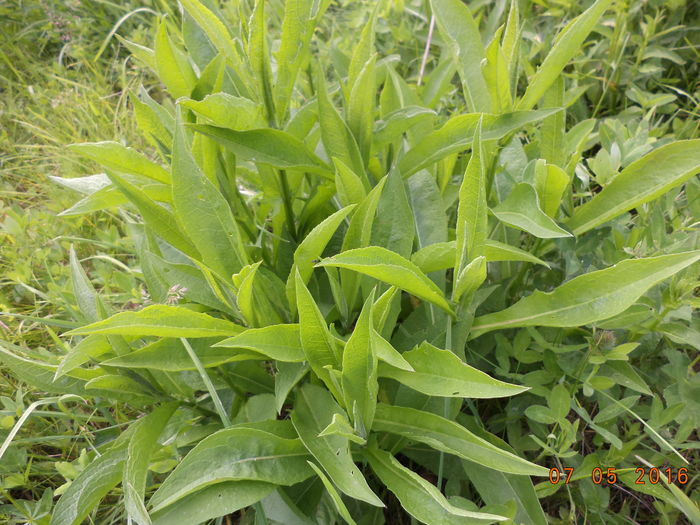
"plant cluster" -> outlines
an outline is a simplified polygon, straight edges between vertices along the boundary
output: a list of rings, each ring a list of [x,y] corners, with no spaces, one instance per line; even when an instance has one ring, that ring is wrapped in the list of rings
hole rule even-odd
[[[57,395],[39,403],[125,405],[144,416],[118,424],[105,408],[106,433],[58,471],[68,482],[41,500],[44,524],[67,525],[125,517],[138,525],[235,521],[242,523],[497,523],[625,523],[629,519],[700,522],[692,485],[635,485],[638,462],[681,468],[697,459],[698,379],[693,369],[700,341],[696,317],[700,151],[691,82],[683,77],[665,99],[639,69],[662,62],[683,63],[683,53],[654,51],[654,29],[645,29],[633,65],[625,54],[624,23],[643,15],[607,0],[597,0],[543,41],[517,0],[469,7],[458,0],[332,4],[327,0],[213,2],[181,0],[182,15],[160,19],[152,47],[121,39],[133,56],[158,77],[168,95],[142,88],[130,92],[134,118],[149,148],[141,150],[113,141],[75,143],[71,150],[101,165],[101,174],[53,180],[83,194],[62,216],[78,216],[118,207],[136,255],[135,278],[142,284],[141,299],[118,305],[97,290],[71,247],[72,298],[52,353],[0,342],[0,363],[36,389]],[[597,466],[617,466],[619,485],[602,487],[589,478]],[[549,483],[550,469],[574,468],[573,485]],[[1,458],[25,421],[20,417],[2,442]],[[95,513],[104,497],[119,504]],[[634,490],[648,500],[623,497]]]

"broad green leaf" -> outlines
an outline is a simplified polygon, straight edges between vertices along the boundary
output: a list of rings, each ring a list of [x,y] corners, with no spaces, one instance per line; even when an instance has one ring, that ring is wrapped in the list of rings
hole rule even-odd
[[[519,183],[512,190],[508,197],[496,207],[492,209],[493,214],[501,221],[506,224],[529,233],[540,238],[556,238],[573,236],[573,235],[557,225],[555,221],[542,211],[535,188],[527,183]]]
[[[22,348],[0,339],[0,362],[18,378],[22,381],[41,391],[60,394],[74,394],[81,395],[85,394],[84,386],[86,381],[80,378],[57,374],[58,367],[23,357]]]
[[[172,187],[174,211],[189,239],[191,239],[201,256],[203,263],[222,276],[229,276],[248,264],[249,260],[235,219],[228,203],[222,194],[203,173],[194,159],[180,121],[174,136],[172,159]]]
[[[259,127],[264,124],[261,105],[246,98],[234,96],[224,92],[220,92],[208,95],[201,101],[189,99],[179,100],[178,104],[194,111],[208,120],[215,126],[241,131]]]
[[[550,164],[543,164],[537,166],[535,170],[535,187],[542,210],[551,218],[555,217],[560,205],[564,192],[569,185],[570,181],[568,176],[565,171],[556,165]]]
[[[272,76],[268,41],[267,34],[267,24],[265,12],[265,0],[256,0],[252,14],[250,18],[248,31],[247,54],[250,66],[254,74],[257,78],[258,94],[264,101],[264,105],[268,122],[274,123],[276,114],[272,91]]]
[[[176,403],[172,403],[161,406],[142,419],[135,423],[136,429],[131,436],[128,447],[123,476],[124,505],[129,517],[139,525],[151,525],[151,520],[144,503],[147,473],[152,454],[157,450],[158,444],[157,440],[163,429],[177,407]]]
[[[346,406],[356,408],[357,415],[353,414],[353,420],[360,436],[365,437],[372,427],[378,392],[377,371],[378,361],[373,342],[372,308],[374,301],[374,292],[371,292],[367,298],[352,333],[345,346],[342,358],[342,387]]]
[[[344,251],[356,248],[363,248],[369,246],[378,205],[388,177],[384,176],[379,182],[360,203],[351,218],[343,240],[342,249]],[[344,297],[350,308],[354,308],[356,301],[362,276],[354,272],[345,270],[340,272]]]
[[[238,307],[246,320],[249,326],[258,327],[282,323],[287,316],[285,306],[282,300],[284,296],[284,285],[276,276],[261,266],[262,260],[245,267],[237,274],[233,276],[234,285],[238,288],[236,300]]]
[[[406,182],[410,204],[413,211],[415,227],[415,239],[417,248],[421,248],[432,244],[446,241],[448,237],[448,220],[445,208],[445,203],[435,176],[424,169],[412,177]],[[435,282],[440,286],[441,282]]]
[[[282,169],[300,169],[321,175],[329,179],[333,179],[332,169],[310,151],[305,144],[293,136],[283,131],[269,128],[238,131],[214,126],[193,124],[192,128],[201,133],[212,138],[242,159],[269,165]]]
[[[127,196],[122,193],[120,189],[110,183],[110,185],[86,196],[78,201],[70,207],[58,214],[58,216],[65,217],[78,216],[97,211],[118,207],[129,202]],[[168,203],[172,202],[172,194],[170,185],[157,183],[142,184],[139,188],[144,195],[153,201]]]
[[[371,490],[359,469],[355,464],[351,455],[348,440],[342,436],[334,435],[322,437],[317,437],[331,422],[334,414],[344,414],[343,410],[333,399],[328,391],[320,387],[307,383],[298,391],[294,410],[292,414],[292,422],[303,443],[320,464],[333,482],[342,492],[352,497],[379,507],[384,506],[380,499]]]
[[[239,325],[179,306],[153,305],[138,311],[127,311],[118,313],[107,319],[69,331],[64,335],[106,334],[169,337],[182,337],[191,338],[221,336],[231,336],[241,333],[244,329]]]
[[[375,448],[370,448],[366,452],[370,465],[377,476],[398,499],[405,511],[421,522],[425,523],[445,525],[463,525],[467,523],[491,523],[505,520],[506,518],[495,515],[464,510],[449,503],[445,497],[436,487],[416,473],[405,467],[388,452]]]
[[[492,469],[513,474],[547,476],[549,470],[534,464],[498,447],[479,437],[457,423],[432,413],[405,407],[394,406],[378,403],[373,430],[381,432],[388,432],[406,437],[412,441],[424,443],[438,450],[456,455]]]
[[[348,89],[346,93],[350,94],[357,84],[362,81],[362,74],[363,70],[375,51],[375,28],[379,5],[377,3],[370,14],[369,19],[363,28],[357,43],[354,48],[348,67],[347,84]]]
[[[386,183],[379,200],[377,216],[372,226],[372,244],[388,249],[406,258],[410,256],[415,235],[415,218],[407,194],[404,182],[396,169],[392,169],[386,177]]]
[[[343,206],[360,203],[367,195],[362,179],[357,175],[341,160],[337,158],[332,159],[335,169],[335,181],[337,194],[340,201]]]
[[[164,338],[127,354],[101,362],[103,365],[122,368],[143,369],[148,369],[173,372],[197,369],[179,338]],[[247,351],[237,352],[211,345],[221,339],[207,337],[193,340],[191,344],[197,357],[204,367],[213,367],[229,362],[249,359],[254,360],[261,360],[265,357],[259,353]]]
[[[566,156],[569,152],[565,145],[565,135],[566,111],[561,111],[543,120],[540,132],[541,137],[540,144],[540,153],[542,157],[548,164],[560,167],[565,167]],[[544,107],[565,107],[565,102],[564,98],[565,92],[565,87],[564,76],[560,75],[546,92],[544,96]],[[543,208],[547,211],[547,206],[543,204]]]
[[[94,322],[98,320],[97,306],[98,296],[91,282],[78,260],[72,244],[69,250],[72,286],[76,301],[82,313],[87,321]]]
[[[478,26],[467,6],[459,0],[431,0],[430,3],[432,12],[436,18],[439,29],[448,42],[451,52],[458,58],[459,70],[468,110],[472,112],[476,111],[485,112],[491,110],[491,97],[481,69],[481,61],[485,58],[485,54]]]
[[[294,264],[290,272],[286,287],[288,299],[290,304],[296,304],[294,292],[295,288],[294,280],[297,269],[304,284],[307,284],[312,275],[314,267],[314,260],[319,258],[340,225],[355,207],[355,205],[350,205],[334,213],[328,217],[309,232],[294,252]]]
[[[237,89],[245,96],[249,90],[248,86],[251,85],[248,73],[238,52],[238,47],[234,42],[224,23],[206,6],[199,0],[181,0],[182,6],[207,36],[212,44],[220,53],[224,55],[234,71],[236,75],[240,76],[235,83]]]
[[[595,26],[599,19],[611,4],[613,0],[597,0],[590,8],[566,25],[557,35],[555,43],[533,77],[528,82],[526,91],[522,98],[517,104],[517,109],[528,110],[534,107],[547,90],[559,77],[562,71],[572,58],[581,52],[583,42]]]
[[[284,3],[284,17],[282,23],[279,49],[275,55],[277,66],[277,74],[274,93],[274,101],[277,113],[277,122],[283,122],[287,113],[296,78],[303,63],[308,57],[310,41],[313,34],[314,25],[311,19],[312,0],[298,0]]]
[[[647,395],[652,396],[653,392],[649,388],[645,381],[629,363],[621,361],[608,361],[601,369],[601,375],[604,374],[615,382],[626,387]]]
[[[454,285],[453,296],[453,301],[458,302],[462,296],[469,297],[481,286],[485,280],[487,275],[487,269],[486,258],[483,256],[479,256],[466,265],[459,273]]]
[[[82,177],[66,178],[48,175],[48,178],[52,181],[62,186],[87,195],[94,193],[112,184],[107,176],[103,173],[96,174]]]
[[[274,484],[258,481],[240,480],[242,481],[225,481],[208,486],[191,494],[160,510],[152,513],[153,525],[170,525],[174,523],[181,525],[198,525],[207,521],[221,516],[225,516],[252,505],[266,497],[278,487]]]
[[[92,379],[85,384],[85,390],[88,391],[92,390],[91,395],[101,395],[99,391],[107,392],[114,397],[118,399],[126,397],[131,402],[139,403],[144,402],[151,401],[155,393],[152,388],[148,388],[141,382],[134,379],[126,375],[109,374],[105,374]]]
[[[527,525],[547,525],[547,520],[530,477],[503,473],[483,466],[477,462],[462,460],[462,466],[470,481],[479,493],[485,503],[489,505],[500,505],[513,501],[516,505],[516,523],[521,523]],[[495,436],[479,429],[475,424],[472,428],[478,436],[494,445],[511,453],[516,453],[508,444]]]
[[[173,214],[155,202],[139,188],[114,174],[110,173],[110,178],[113,182],[137,208],[147,226],[153,230],[157,235],[170,244],[187,255],[197,259],[201,258],[198,251],[187,236],[181,230]]]
[[[700,257],[700,250],[640,259],[625,260],[611,267],[576,277],[552,291],[547,293],[536,291],[505,310],[477,317],[474,322],[470,339],[492,330],[527,326],[553,326],[557,327],[580,326],[617,315],[629,307],[651,287],[697,261]]]
[[[343,414],[336,413],[329,424],[319,435],[319,437],[323,437],[333,435],[339,435],[363,446],[366,442],[365,439],[357,435],[347,419]]]
[[[248,352],[258,353],[270,359],[285,362],[301,362],[307,360],[301,342],[299,324],[278,324],[260,328],[249,329],[234,337],[226,339],[212,346],[217,347],[224,347],[244,350]]]
[[[415,390],[431,396],[450,397],[488,398],[512,396],[528,390],[528,388],[500,381],[491,377],[487,374],[466,364],[456,355],[448,350],[439,349],[427,342],[424,342],[416,348],[402,354],[404,358],[413,368],[413,372],[402,370],[380,363],[379,368],[379,376],[393,379]]]
[[[277,413],[280,414],[290,392],[294,387],[306,374],[310,366],[306,363],[295,363],[277,362],[276,365],[277,370],[275,376],[275,384],[274,393]]]
[[[347,109],[347,118],[348,126],[355,137],[363,160],[363,165],[367,164],[369,158],[376,102],[375,72],[376,62],[376,55],[372,55],[363,66],[351,89]]]
[[[326,490],[330,496],[336,509],[340,515],[348,525],[356,525],[356,523],[351,516],[340,495],[335,488],[335,487],[322,470],[314,463],[309,461],[309,464],[321,480]]]
[[[117,38],[119,42],[125,46],[132,55],[153,71],[156,72],[157,68],[155,57],[155,53],[152,49],[128,40],[122,37],[118,34],[113,35]]]
[[[474,132],[472,151],[459,192],[459,200],[456,227],[456,250],[454,268],[457,276],[469,262],[484,255],[487,230],[488,209],[486,195],[486,174],[484,153],[481,142],[482,126],[482,121],[480,120]]]
[[[428,273],[453,267],[455,258],[456,241],[448,241],[450,242],[438,243],[430,245],[414,253],[411,260],[417,266],[425,273]],[[488,262],[507,261],[516,261],[529,262],[550,267],[546,262],[525,251],[507,244],[492,240],[486,240],[485,245],[485,254]]]
[[[133,149],[111,141],[104,142],[72,144],[69,147],[83,156],[117,172],[133,175],[140,175],[164,183],[170,183],[170,175],[166,169],[150,160]]]
[[[413,371],[412,367],[394,347],[375,330],[372,331],[372,343],[378,359],[396,368],[409,371]],[[376,309],[376,303],[375,304],[375,311]]]
[[[440,128],[424,137],[400,159],[398,164],[399,170],[405,179],[420,170],[429,166],[451,154],[466,150],[471,145],[475,129],[479,121],[483,117],[481,140],[485,141],[499,139],[528,124],[536,122],[557,112],[559,108],[531,111],[518,111],[497,116],[489,114],[471,113],[452,117]]]
[[[657,198],[671,189],[681,184],[700,172],[700,139],[679,141],[657,148],[623,169],[604,189],[585,204],[575,209],[574,214],[566,224],[578,236],[642,204]]]
[[[315,374],[324,381],[334,395],[339,391],[334,386],[327,367],[339,370],[341,365],[341,358],[324,318],[298,272],[295,275],[297,307],[299,315],[300,336],[302,345],[308,362]]]
[[[235,311],[225,297],[221,297],[221,289],[215,279],[213,287],[204,267],[199,267],[188,264],[179,264],[168,261],[146,250],[140,256],[142,269],[147,278],[150,292],[154,300],[159,302],[167,299],[168,290],[175,286],[179,286],[182,294],[187,301],[201,304],[210,308],[234,315]],[[157,279],[163,287],[159,293],[151,282],[151,277],[147,277],[150,272],[154,274],[153,279]]]
[[[510,85],[510,78],[508,66],[508,62],[500,46],[500,40],[502,29],[498,28],[485,52],[486,57],[485,62],[482,62],[482,73],[489,91],[492,95],[491,100],[491,111],[496,114],[512,111],[513,107]]]
[[[364,165],[358,144],[350,129],[331,102],[323,73],[319,73],[318,78],[317,96],[318,102],[318,116],[322,142],[329,159],[338,158],[366,182],[366,175]]]
[[[177,466],[161,485],[149,501],[155,512],[191,494],[208,486],[227,481],[240,480],[261,481],[278,485],[293,485],[306,479],[313,474],[305,461],[310,457],[300,440],[283,438],[271,433],[256,429],[231,427],[214,433],[198,443]]]
[[[97,358],[109,352],[112,348],[110,343],[106,337],[101,335],[91,335],[84,338],[74,346],[70,350],[61,360],[56,372],[56,379],[89,361]]]
[[[122,466],[125,460],[127,453],[123,447],[115,450],[111,450],[94,459],[78,476],[71,484],[55,505],[48,525],[78,525],[83,521],[104,496],[122,480]]]
[[[158,76],[165,85],[173,98],[186,97],[190,96],[196,82],[196,76],[194,72],[187,56],[175,46],[170,37],[166,28],[166,24],[161,22],[158,28],[155,43],[155,58]]]
[[[378,144],[382,144],[392,142],[401,137],[401,135],[416,125],[420,123],[433,120],[436,115],[435,111],[431,109],[419,106],[409,105],[396,110],[388,114],[381,120],[376,123],[373,134],[373,140]]]
[[[394,252],[377,246],[372,246],[346,251],[321,261],[317,266],[329,266],[345,268],[364,274],[395,286],[409,293],[434,304],[452,314],[452,309],[439,288],[412,263]]]

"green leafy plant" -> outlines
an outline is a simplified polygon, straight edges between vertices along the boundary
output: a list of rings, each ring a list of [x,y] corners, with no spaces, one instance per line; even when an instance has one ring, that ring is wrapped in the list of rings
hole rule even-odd
[[[516,1],[503,14],[504,22],[485,46],[474,14],[458,0],[430,1],[437,31],[433,42],[443,51],[427,73],[377,53],[381,5],[372,10],[349,55],[333,54],[334,28],[327,23],[328,1],[241,2],[234,17],[198,0],[184,0],[181,25],[167,17],[159,22],[153,49],[124,40],[131,53],[156,73],[173,99],[155,100],[144,88],[130,95],[136,120],[153,148],[150,156],[116,142],[78,143],[73,150],[104,166],[104,174],[63,181],[86,196],[62,214],[70,216],[120,206],[134,241],[146,293],[141,308],[118,312],[97,292],[72,251],[70,263],[76,310],[72,329],[63,333],[64,354],[53,362],[27,358],[19,346],[2,343],[0,360],[21,379],[49,392],[121,400],[147,414],[97,449],[93,459],[72,480],[53,509],[50,525],[78,524],[120,483],[125,513],[135,524],[200,523],[236,512],[244,523],[368,522],[407,514],[424,523],[548,523],[538,498],[559,489],[530,481],[571,460],[579,472],[602,458],[583,461],[571,448],[582,420],[619,451],[622,440],[604,424],[634,406],[640,396],[606,400],[615,388],[652,393],[627,361],[638,337],[664,329],[678,339],[692,340],[692,326],[667,318],[667,312],[695,304],[693,271],[700,256],[695,232],[656,242],[647,227],[659,202],[679,196],[684,184],[697,194],[700,140],[661,141],[607,171],[597,182],[580,176],[580,162],[598,122],[585,118],[568,127],[566,68],[613,2],[598,0],[562,29],[548,53],[531,63],[521,46],[523,26]],[[644,423],[669,460],[684,465],[688,460],[653,426],[664,425],[658,409]],[[694,521],[699,511],[683,492],[655,492]],[[657,284],[671,279],[658,311],[648,305]],[[575,396],[579,393],[607,405],[593,417]],[[628,341],[618,345],[612,330],[622,326]],[[523,436],[525,415],[533,424]]]

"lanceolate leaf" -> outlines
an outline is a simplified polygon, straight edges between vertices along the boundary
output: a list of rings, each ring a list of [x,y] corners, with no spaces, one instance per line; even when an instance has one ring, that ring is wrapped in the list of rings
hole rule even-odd
[[[352,334],[347,342],[343,353],[342,372],[342,386],[346,406],[357,410],[353,417],[355,428],[359,429],[359,433],[364,439],[371,428],[377,400],[378,387],[377,376],[377,369],[378,361],[374,346],[372,318],[372,308],[375,293],[371,292],[366,300]]]
[[[22,348],[0,339],[0,362],[17,377],[24,382],[42,391],[61,394],[74,394],[81,395],[85,394],[84,386],[86,381],[80,378],[56,374],[59,367],[26,358],[21,355]]]
[[[472,152],[459,192],[459,201],[456,228],[456,254],[454,268],[457,276],[468,263],[476,258],[484,255],[487,232],[487,226],[488,212],[486,196],[486,175],[484,153],[481,141],[482,125],[480,120],[474,132]]]
[[[294,286],[295,269],[298,271],[304,284],[307,284],[313,272],[314,264],[314,260],[321,256],[322,253],[340,225],[347,216],[355,207],[355,205],[350,205],[338,211],[331,215],[315,227],[304,239],[299,245],[294,253],[294,265],[290,273],[287,285],[287,293],[290,304],[296,304],[294,293],[295,285]]]
[[[331,422],[334,414],[338,413],[344,415],[342,408],[337,404],[326,390],[311,384],[306,384],[298,391],[295,408],[292,414],[292,422],[300,437],[306,447],[321,465],[335,485],[344,493],[352,497],[380,507],[384,506],[380,499],[372,492],[359,469],[355,464],[350,453],[348,440],[342,436],[334,435],[317,437]]]
[[[467,6],[459,0],[431,0],[430,4],[441,32],[446,38],[453,52],[458,57],[459,71],[465,95],[468,110],[485,112],[491,110],[491,98],[481,70],[481,61],[486,57],[478,26]]]
[[[160,510],[152,513],[153,525],[170,525],[174,523],[181,525],[198,525],[208,520],[233,513],[238,510],[252,505],[266,497],[277,488],[276,484],[257,481],[240,480],[242,481],[227,481],[208,486],[191,494]]]
[[[487,374],[462,362],[460,358],[450,351],[437,348],[425,342],[416,348],[401,355],[414,368],[413,372],[398,369],[383,363],[379,364],[379,376],[393,379],[415,390],[431,396],[452,397],[488,398],[511,396],[524,392],[529,388],[503,382],[493,378]]]
[[[628,166],[620,173],[604,189],[585,204],[575,209],[574,214],[566,224],[577,236],[606,222],[623,213],[652,200],[686,181],[700,171],[700,139],[695,140],[677,141],[654,150]]]
[[[569,232],[560,227],[541,209],[535,188],[527,183],[519,183],[513,189],[507,198],[496,207],[492,211],[497,218],[507,224],[541,238],[556,238],[572,236]]]
[[[235,154],[243,159],[270,165],[282,169],[300,169],[319,174],[333,180],[333,170],[313,154],[302,141],[283,131],[274,129],[259,129],[243,131],[238,131],[212,126],[194,124],[190,126],[197,131],[211,137]]]
[[[239,231],[238,226],[228,203],[220,192],[203,173],[192,156],[181,121],[175,131],[172,159],[172,186],[174,210],[189,238],[194,243],[202,257],[202,262],[221,275],[227,277],[238,271],[249,262]]]
[[[526,326],[578,326],[609,318],[624,311],[655,284],[667,278],[700,259],[700,251],[694,251],[641,259],[623,261],[611,267],[579,276],[548,293],[536,291],[531,295],[522,299],[512,306],[502,311],[477,317],[474,322],[471,338],[493,330]]]
[[[440,289],[421,272],[414,264],[395,253],[381,247],[371,246],[371,247],[349,250],[330,258],[323,259],[317,266],[333,266],[353,270],[396,286],[418,297],[428,301],[451,313],[451,308]]]
[[[105,495],[122,480],[122,466],[127,454],[123,447],[116,450],[112,450],[102,454],[91,462],[72,483],[56,504],[51,515],[50,525],[77,525],[81,523]]]
[[[456,241],[448,241],[450,242],[437,243],[427,246],[413,254],[411,261],[425,273],[428,273],[453,267],[455,258]],[[486,240],[485,245],[485,254],[488,262],[507,261],[516,261],[529,262],[549,266],[546,262],[523,250],[507,244],[492,240]]]
[[[322,470],[313,462],[309,462],[309,464],[319,477],[331,498],[336,509],[348,525],[356,525],[356,523],[351,516],[340,495],[335,488],[335,487]]]
[[[432,413],[405,407],[401,407],[378,403],[373,430],[398,434],[411,440],[424,443],[436,449],[468,459],[495,470],[516,474],[548,476],[548,469],[533,464],[478,437],[459,424]]]
[[[439,129],[422,138],[420,142],[406,153],[399,161],[399,170],[405,178],[422,169],[427,167],[451,154],[465,150],[471,145],[474,131],[482,115],[478,112],[453,117],[449,120]],[[521,128],[530,123],[538,121],[560,110],[558,108],[533,111],[520,111],[499,115],[483,114],[482,131],[481,137],[483,141],[499,139],[511,132]]]
[[[71,148],[80,154],[99,163],[109,169],[122,173],[134,175],[140,175],[164,183],[170,182],[170,175],[167,170],[131,148],[126,147],[116,142],[104,141],[106,142],[72,144]]]
[[[268,358],[284,362],[301,362],[307,359],[301,343],[299,324],[278,324],[265,327],[246,330],[237,336],[226,339],[214,345],[216,347],[223,347],[239,349],[259,353]]]
[[[173,372],[189,370],[195,370],[196,366],[179,339],[171,338],[163,338],[127,354],[101,362],[103,365],[122,368],[145,369]],[[191,343],[197,357],[204,367],[214,367],[228,362],[246,360],[262,360],[266,357],[262,354],[246,350],[233,351],[229,349],[210,346],[221,339],[211,337],[193,339]]]
[[[151,456],[156,449],[158,437],[171,416],[177,405],[173,403],[164,405],[156,409],[152,413],[135,423],[137,427],[130,439],[126,461],[124,466],[123,485],[125,505],[126,510],[131,519],[140,525],[151,525],[151,520],[143,502],[146,485],[146,479]]]
[[[323,145],[329,158],[338,158],[366,182],[365,168],[357,142],[350,129],[331,102],[322,72],[318,77],[318,91],[317,95],[318,101],[319,123]]]
[[[612,0],[597,0],[591,7],[561,30],[557,37],[555,44],[533,77],[528,83],[528,87],[522,98],[517,105],[517,109],[526,110],[533,108],[547,90],[557,79],[566,65],[576,54],[580,53],[582,44],[601,16],[612,2]]]
[[[307,361],[316,375],[323,380],[333,393],[340,395],[329,375],[328,367],[340,369],[341,358],[324,318],[297,271],[295,278],[296,286],[297,307],[299,314],[300,337]]]
[[[88,321],[93,322],[98,320],[97,306],[98,296],[91,282],[78,260],[72,244],[69,251],[72,285],[76,301],[82,313]]]
[[[106,334],[169,337],[183,337],[190,338],[219,336],[231,336],[242,332],[244,328],[231,322],[220,319],[179,306],[153,305],[138,311],[129,311],[118,313],[107,319],[69,331],[65,335]]]
[[[405,510],[418,520],[424,523],[438,523],[442,525],[460,525],[468,523],[493,523],[507,519],[497,515],[468,511],[454,506],[449,503],[436,486],[432,484],[411,470],[405,467],[388,452],[375,448],[367,451],[367,456],[372,469],[380,479],[396,496]]]
[[[155,202],[150,198],[139,188],[114,174],[109,175],[114,184],[118,187],[137,208],[144,220],[147,226],[153,230],[157,235],[177,249],[190,256],[199,259],[200,255],[190,239],[186,237],[179,227],[175,218],[169,211]]]
[[[306,463],[310,456],[299,439],[287,439],[261,430],[231,427],[215,433],[203,440],[193,448],[159,488],[149,502],[154,512],[165,507],[190,494],[207,486],[226,481],[241,480],[262,481],[279,485],[292,485],[308,478],[313,473]]]

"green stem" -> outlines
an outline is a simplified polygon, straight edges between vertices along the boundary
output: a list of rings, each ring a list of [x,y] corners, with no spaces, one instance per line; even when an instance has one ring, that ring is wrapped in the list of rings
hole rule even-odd
[[[289,231],[292,238],[296,241],[297,239],[297,234],[292,205],[291,194],[288,183],[285,170],[279,170],[279,177],[280,187],[282,194],[285,213]]]
[[[185,347],[188,354],[195,366],[209,393],[224,426],[225,427],[231,426],[231,422],[215,389],[213,384],[201,362],[186,338],[181,337],[180,340]]]
[[[446,323],[446,349],[452,351],[452,317],[448,315]],[[438,477],[437,486],[441,491],[444,469],[444,452],[440,451],[439,456]],[[443,417],[448,418],[449,411],[450,399],[446,397],[443,401]]]

